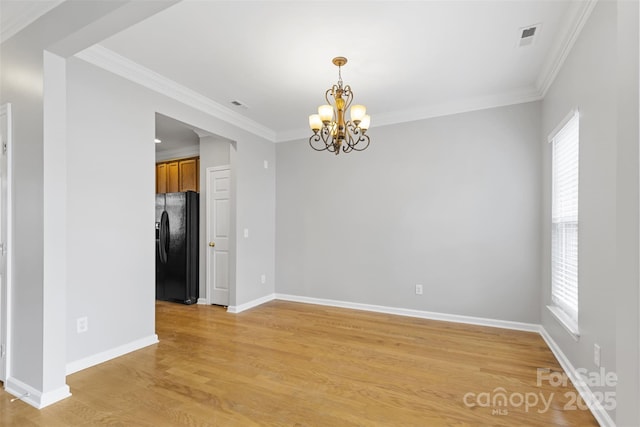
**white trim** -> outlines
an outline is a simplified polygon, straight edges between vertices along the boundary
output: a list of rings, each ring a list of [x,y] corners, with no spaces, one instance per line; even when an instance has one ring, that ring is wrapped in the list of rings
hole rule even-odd
[[[200,152],[200,148],[198,144],[194,146],[190,146],[167,150],[161,151],[156,151],[156,162],[160,162],[165,161],[183,158],[199,156]]]
[[[359,310],[427,319],[492,327],[538,333],[543,339],[585,402],[595,402],[589,409],[601,426],[610,427],[615,427],[615,423],[566,356],[557,344],[540,324],[527,323],[442,313],[357,303],[335,300],[308,297],[285,294],[273,293],[238,306],[228,306],[228,313],[238,313],[274,300],[279,300]]]
[[[13,214],[12,193],[13,181],[12,177],[13,173],[13,157],[12,153],[13,149],[12,132],[12,107],[11,103],[0,105],[0,115],[6,112],[7,120],[7,150],[6,154],[7,166],[7,180],[6,185],[7,189],[6,212],[7,221],[6,238],[6,247],[7,253],[5,277],[5,287],[4,298],[0,298],[0,303],[4,304],[0,311],[0,315],[5,316],[0,323],[0,327],[5,330],[0,330],[0,338],[4,337],[4,343],[0,340],[0,344],[4,344],[5,357],[1,363],[4,363],[4,378],[0,377],[0,381],[4,381],[11,376],[11,356],[12,330],[11,326],[12,322],[12,291],[13,259]]]
[[[274,300],[276,294],[271,294],[253,300],[246,303],[235,306],[229,305],[227,308],[227,312],[236,314],[258,306],[268,302]]]
[[[152,70],[147,68],[100,45],[95,45],[76,54],[76,57],[213,116],[273,142],[283,142],[300,139],[309,138],[308,128],[299,128],[277,133],[273,130],[240,114],[235,111]],[[535,84],[528,88],[522,88],[515,91],[482,97],[464,99],[412,110],[391,112],[376,116],[376,126],[382,126],[432,118],[466,112],[536,101],[543,98],[556,77],[596,4],[597,0],[587,0],[572,3],[573,10],[569,14],[573,17],[572,24],[568,27],[564,37],[555,45],[554,54],[550,54]]]
[[[275,142],[275,132],[268,128],[240,114],[225,106],[214,101],[207,97],[132,61],[114,52],[99,45],[95,45],[76,54],[76,57],[150,89],[229,123],[272,142]]]
[[[0,42],[5,42],[39,18],[62,3],[65,0],[57,0],[55,1],[43,1],[21,2],[22,10],[8,22],[0,28]]]
[[[548,143],[551,143],[556,136],[565,126],[570,120],[577,116],[579,117],[579,109],[575,108],[570,111],[559,123],[548,135],[547,140]]]
[[[503,320],[433,312],[411,309],[365,304],[326,299],[315,298],[284,294],[275,294],[275,299],[296,302],[338,307],[359,310],[404,316],[443,321],[493,327],[532,332],[539,332],[539,325],[528,323]]]
[[[579,341],[580,335],[579,331],[578,326],[573,320],[558,307],[551,305],[547,305],[546,308],[550,311],[553,316],[570,335],[576,342]]]
[[[439,104],[434,104],[411,110],[397,111],[379,114],[375,116],[375,125],[373,129],[379,127],[433,118],[468,112],[476,111],[542,100],[542,96],[537,89],[532,87],[527,89],[481,97],[469,98],[451,101]],[[307,139],[311,136],[309,128],[302,128],[277,133],[276,143],[302,139]]]
[[[564,36],[559,40],[551,50],[553,53],[546,58],[548,58],[543,66],[536,83],[537,89],[542,99],[544,97],[557,76],[577,39],[594,8],[596,4],[597,0],[585,0],[570,3],[570,7],[575,8],[569,15],[574,17],[572,25],[567,26]]]
[[[5,384],[5,390],[22,401],[38,409],[41,409],[52,404],[71,396],[68,384],[55,390],[43,393],[15,378],[9,377]]]
[[[208,305],[210,304],[208,298],[198,298],[197,303],[199,305]]]
[[[85,358],[71,362],[66,364],[66,374],[69,375],[74,373],[99,364],[154,344],[159,343],[158,336],[155,334],[150,336],[143,338],[134,341]]]
[[[615,427],[616,424],[608,413],[603,407],[592,391],[581,377],[579,373],[543,326],[539,326],[539,333],[550,349],[582,398],[586,402],[593,402],[589,409],[601,426],[611,427]]]

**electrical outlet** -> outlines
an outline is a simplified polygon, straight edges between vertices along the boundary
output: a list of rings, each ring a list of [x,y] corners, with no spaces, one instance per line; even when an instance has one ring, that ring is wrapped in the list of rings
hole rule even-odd
[[[415,287],[415,293],[418,295],[422,295],[423,293],[423,286],[420,284],[416,284]]]
[[[86,317],[79,317],[81,318],[77,318],[77,333],[82,333],[87,331],[88,329],[88,318]]]
[[[594,344],[594,364],[598,367],[600,367],[601,363],[601,350],[599,345],[598,344]]]
[[[266,282],[266,274],[262,274],[260,279],[262,284],[265,284]]]
[[[244,238],[248,238],[249,236],[249,232],[248,228],[245,228],[243,234],[244,234]]]

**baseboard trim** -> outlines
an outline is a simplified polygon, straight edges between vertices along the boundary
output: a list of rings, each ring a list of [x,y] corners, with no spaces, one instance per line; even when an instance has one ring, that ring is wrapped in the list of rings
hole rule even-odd
[[[197,304],[202,305],[209,305],[209,302],[207,298],[198,298],[197,300]]]
[[[540,325],[528,323],[486,318],[441,313],[411,309],[399,308],[341,301],[337,300],[315,298],[284,294],[275,294],[275,299],[296,302],[337,307],[367,311],[411,317],[451,322],[493,327],[532,332],[539,332]]]
[[[598,399],[582,378],[580,374],[544,327],[540,324],[539,329],[539,333],[550,349],[582,398],[584,402],[593,402],[593,405],[589,408],[599,424],[604,427],[614,427],[617,425],[600,403],[602,399]]]
[[[616,427],[615,423],[608,413],[602,406],[592,391],[581,378],[578,372],[561,349],[541,324],[536,324],[468,316],[390,307],[316,298],[276,293],[269,299],[265,298],[265,302],[275,299],[287,301],[320,305],[397,315],[443,321],[493,327],[539,333],[554,355],[580,395],[585,402],[596,402],[589,408],[591,412],[602,427]]]
[[[275,294],[270,294],[265,296],[261,297],[240,305],[234,306],[231,305],[227,307],[227,312],[236,314],[258,306],[262,304],[266,303],[275,299]]]
[[[8,377],[4,387],[7,392],[39,410],[52,404],[71,396],[69,388],[66,384],[58,389],[44,393],[15,378]]]
[[[154,344],[159,343],[158,336],[155,334],[150,336],[140,339],[134,341],[108,350],[67,364],[66,367],[66,374],[69,375],[74,373],[99,364]]]

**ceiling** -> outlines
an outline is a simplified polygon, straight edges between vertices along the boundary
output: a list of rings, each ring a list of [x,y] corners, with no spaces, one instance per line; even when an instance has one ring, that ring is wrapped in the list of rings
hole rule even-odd
[[[40,0],[36,1],[24,0],[2,0],[0,3],[0,41],[6,40],[14,35],[29,24],[64,1],[65,0]]]
[[[335,56],[347,56],[348,62],[342,69],[342,78],[355,92],[354,102],[366,105],[372,118],[371,136],[377,126],[539,99],[543,96],[588,14],[590,1],[543,0],[317,1],[254,1],[184,0],[113,36],[78,56],[108,68],[105,61],[125,63],[130,73],[134,68],[182,96],[186,94],[222,117],[276,142],[308,137],[307,117],[324,101],[324,92],[338,80],[338,69],[330,61]],[[532,45],[518,47],[522,29],[539,24]],[[231,101],[240,101],[244,106],[234,106]],[[102,61],[90,59],[101,55]]]
[[[206,133],[192,126],[162,114],[156,113],[155,118],[155,137],[162,142],[155,144],[155,150],[157,155],[164,155],[160,153],[167,153],[171,158],[171,153],[180,153],[189,147],[199,147],[193,151],[199,152],[200,136],[204,136]]]

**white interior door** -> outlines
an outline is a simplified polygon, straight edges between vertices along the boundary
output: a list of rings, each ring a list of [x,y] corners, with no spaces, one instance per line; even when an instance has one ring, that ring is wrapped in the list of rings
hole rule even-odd
[[[9,294],[7,277],[8,265],[7,261],[8,227],[9,184],[8,173],[9,169],[8,152],[11,140],[11,104],[5,104],[0,107],[0,381],[6,382],[7,366],[8,320],[9,307],[7,303]]]
[[[210,303],[218,305],[229,306],[229,287],[230,277],[229,273],[230,257],[229,249],[230,231],[231,180],[229,166],[207,168],[206,211],[207,218],[206,231],[208,244],[207,249],[207,263],[206,268],[207,288],[211,296]]]

